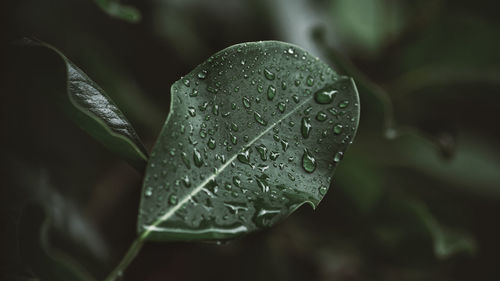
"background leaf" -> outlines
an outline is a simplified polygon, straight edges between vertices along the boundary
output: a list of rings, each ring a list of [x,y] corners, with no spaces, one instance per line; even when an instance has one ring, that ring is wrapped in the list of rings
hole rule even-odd
[[[146,150],[133,127],[120,110],[106,93],[79,68],[58,50],[52,46],[37,40],[25,39],[24,42],[29,45],[37,45],[45,47],[57,53],[63,60],[65,64],[67,73],[67,99],[61,99],[64,111],[84,130],[100,142],[107,148],[131,163],[137,169],[142,170],[148,157]]]
[[[133,23],[139,22],[142,17],[140,11],[134,7],[129,5],[120,4],[121,0],[94,0],[95,3],[105,12],[112,17],[127,21]]]
[[[71,280],[80,281],[95,281],[95,279],[75,260],[65,253],[59,250],[53,249],[50,244],[49,237],[49,232],[51,221],[50,217],[45,217],[45,213],[42,208],[35,206],[27,206],[23,212],[20,222],[18,230],[20,234],[19,247],[22,258],[34,275],[42,280],[59,281]]]
[[[334,169],[341,160],[356,131],[359,115],[359,102],[354,82],[346,77],[340,77],[325,64],[298,47],[282,42],[268,41],[235,45],[217,53],[172,86],[171,110],[148,164],[138,222],[138,231],[143,239],[166,240],[225,239],[273,225],[305,203],[316,207],[330,186]]]

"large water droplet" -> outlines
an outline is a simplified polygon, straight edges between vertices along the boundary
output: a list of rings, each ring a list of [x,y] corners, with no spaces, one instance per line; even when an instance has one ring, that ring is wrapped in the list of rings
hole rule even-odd
[[[197,75],[199,79],[205,79],[207,75],[208,72],[206,70],[202,70],[202,71],[197,74],[199,75]]]
[[[193,152],[193,158],[194,162],[197,167],[201,167],[203,164],[203,159],[201,153],[195,148]]]
[[[257,150],[261,158],[261,160],[266,161],[267,159],[267,147],[263,144],[259,144],[261,145],[256,146],[256,150]]]
[[[263,119],[261,115],[255,111],[254,112],[254,119],[260,124],[265,126],[266,124],[267,126],[267,121]]]
[[[338,106],[343,109],[343,108],[347,108],[349,104],[349,101],[348,100],[344,100],[340,102]]]
[[[329,86],[328,86],[315,92],[314,97],[315,101],[320,104],[328,104],[332,102],[334,98],[338,91]]]
[[[232,180],[234,185],[238,187],[241,187],[241,179],[237,176],[233,176],[233,179]]]
[[[340,124],[336,124],[333,129],[335,135],[336,133],[337,135],[342,133],[343,129],[343,126]]]
[[[326,186],[322,186],[319,188],[319,192],[321,196],[322,195],[324,196],[327,192],[328,188]]]
[[[243,97],[242,100],[244,107],[248,109],[249,107],[250,109],[251,105],[250,101],[247,97]]]
[[[210,137],[207,143],[207,145],[211,150],[212,148],[212,150],[216,148],[216,142],[214,138],[212,137]]]
[[[242,152],[237,155],[237,158],[241,163],[250,165],[250,154],[251,150],[248,148]]]
[[[269,100],[273,100],[276,94],[276,88],[274,86],[270,85],[269,86],[267,92],[267,96]]]
[[[191,182],[188,176],[186,175],[182,180],[182,181],[184,185],[184,186],[189,188],[191,186]]]
[[[189,170],[191,166],[190,167],[190,162],[188,157],[186,153],[184,151],[183,153],[182,151],[181,156],[182,161]]]
[[[340,162],[343,158],[343,152],[340,151],[336,153],[334,157],[334,162],[336,163]]]
[[[303,168],[306,172],[311,173],[315,171],[317,165],[316,163],[316,159],[311,155],[307,149],[305,149],[304,152],[302,159],[302,164]]]
[[[178,200],[176,195],[170,195],[169,199],[169,203],[172,205],[178,204],[177,203]]]
[[[310,118],[308,117],[303,117],[301,121],[301,133],[304,138],[308,138],[309,137],[312,126],[311,127]]]
[[[274,80],[275,78],[275,74],[269,70],[265,68],[264,71],[264,76],[269,80]]]
[[[286,110],[286,104],[283,102],[279,102],[277,106],[279,111],[282,113]]]
[[[327,118],[327,114],[325,112],[321,111],[319,111],[316,116],[316,120],[317,120],[321,122],[325,121]]]

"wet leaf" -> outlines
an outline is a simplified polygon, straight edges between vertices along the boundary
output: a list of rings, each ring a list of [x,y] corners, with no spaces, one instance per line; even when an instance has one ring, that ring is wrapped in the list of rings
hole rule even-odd
[[[119,0],[94,0],[95,3],[105,12],[112,17],[127,21],[133,23],[139,22],[141,19],[141,13],[135,7],[127,5],[121,4]]]
[[[171,89],[172,99],[170,112],[147,166],[138,221],[138,231],[142,240],[197,240],[226,239],[273,225],[293,212],[306,202],[315,208],[328,190],[335,169],[355,135],[359,117],[359,103],[357,91],[352,79],[338,75],[325,64],[298,47],[287,43],[271,41],[235,45],[217,53],[174,84]]]
[[[30,45],[40,46],[45,47],[57,53],[63,60],[65,64],[67,72],[67,99],[62,98],[63,109],[74,121],[80,127],[110,150],[122,157],[138,169],[142,169],[147,161],[147,152],[133,127],[120,110],[105,92],[79,68],[58,50],[52,46],[43,42],[26,38],[23,43]]]

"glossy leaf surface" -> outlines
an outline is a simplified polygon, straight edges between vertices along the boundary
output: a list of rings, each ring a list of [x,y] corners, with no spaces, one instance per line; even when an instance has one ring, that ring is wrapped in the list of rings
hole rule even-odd
[[[273,225],[306,202],[315,208],[326,193],[331,183],[334,170],[355,135],[359,117],[359,102],[356,88],[352,79],[339,76],[323,62],[296,46],[281,42],[270,41],[235,45],[217,53],[171,86],[172,101],[169,115],[155,146],[147,167],[138,221],[138,231],[142,239],[157,240],[201,240],[226,239]]]
[[[108,149],[122,157],[134,166],[139,169],[143,168],[148,158],[146,150],[133,127],[121,111],[106,93],[78,67],[73,63],[63,54],[53,46],[37,40],[25,39],[25,44],[32,45],[43,46],[56,52],[63,60],[65,64],[67,73],[67,98],[61,99],[64,111],[72,118],[75,123],[101,143]]]

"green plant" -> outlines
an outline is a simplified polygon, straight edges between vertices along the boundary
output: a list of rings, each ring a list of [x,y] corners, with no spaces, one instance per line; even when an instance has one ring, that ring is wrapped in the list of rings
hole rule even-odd
[[[105,280],[109,281],[118,279],[147,240],[167,241],[178,240],[191,241],[226,240],[273,225],[306,203],[315,208],[326,193],[332,181],[333,173],[356,134],[359,118],[359,98],[353,79],[339,75],[328,66],[299,47],[287,43],[272,41],[238,44],[220,51],[171,86],[172,100],[169,115],[149,157],[137,134],[124,115],[102,89],[58,50],[48,44],[35,40],[26,40],[27,44],[44,46],[56,52],[64,60],[67,77],[67,96],[63,98],[63,108],[78,125],[109,149],[129,162],[140,171],[145,167],[142,194],[137,225],[137,237],[120,263]]]

